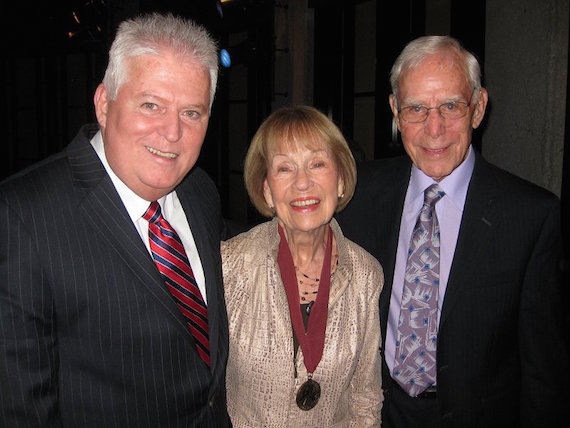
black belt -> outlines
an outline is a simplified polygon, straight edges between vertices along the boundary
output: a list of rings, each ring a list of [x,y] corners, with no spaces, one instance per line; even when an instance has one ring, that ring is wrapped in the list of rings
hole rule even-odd
[[[433,387],[429,387],[415,397],[411,397],[409,398],[420,399],[433,399],[437,398],[437,387],[435,386],[431,386]],[[391,385],[393,389],[397,389],[401,391],[407,395],[408,393],[400,386],[396,380],[392,379],[391,384]]]

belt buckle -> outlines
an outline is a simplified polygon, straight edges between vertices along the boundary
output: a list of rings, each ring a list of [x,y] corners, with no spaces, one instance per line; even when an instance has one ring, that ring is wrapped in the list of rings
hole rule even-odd
[[[430,387],[429,387],[415,397],[417,398],[421,398],[425,399],[436,398],[437,394],[437,388],[436,386],[432,386]]]

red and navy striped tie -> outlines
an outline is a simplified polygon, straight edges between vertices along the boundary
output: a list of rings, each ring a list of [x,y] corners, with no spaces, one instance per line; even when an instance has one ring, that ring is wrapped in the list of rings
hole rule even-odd
[[[153,201],[143,217],[149,224],[149,239],[151,251],[156,265],[177,305],[187,322],[187,326],[194,337],[196,342],[198,353],[205,362],[210,366],[207,309],[196,282],[182,243],[176,232],[161,214],[161,208],[157,201]]]

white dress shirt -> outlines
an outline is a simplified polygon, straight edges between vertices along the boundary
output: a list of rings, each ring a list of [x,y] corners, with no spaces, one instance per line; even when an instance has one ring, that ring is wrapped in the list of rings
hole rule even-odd
[[[161,211],[163,216],[175,230],[179,236],[182,242],[186,252],[199,289],[201,293],[205,303],[207,303],[204,274],[201,262],[193,236],[184,211],[175,191],[174,191],[157,200],[161,207]],[[147,201],[136,194],[124,183],[117,176],[110,167],[106,158],[102,136],[99,130],[92,139],[91,143],[110,177],[135,227],[148,250],[149,254],[152,258],[148,235],[148,222],[142,217],[148,208],[151,201]]]

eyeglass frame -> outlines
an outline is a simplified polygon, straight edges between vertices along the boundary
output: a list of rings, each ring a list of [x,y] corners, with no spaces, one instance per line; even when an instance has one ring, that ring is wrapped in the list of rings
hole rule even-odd
[[[403,109],[408,109],[416,107],[425,108],[426,113],[424,118],[420,121],[413,122],[406,120],[402,115],[401,119],[408,123],[416,124],[425,122],[429,116],[431,110],[437,110],[441,117],[448,120],[455,120],[463,118],[467,113],[472,103],[475,93],[481,89],[479,88],[474,88],[472,94],[471,98],[467,101],[448,101],[441,104],[435,107],[428,107],[421,105],[411,105],[403,107],[397,110],[399,117]],[[460,105],[464,104],[466,108],[464,113],[460,116],[452,118],[447,117],[442,113],[440,109],[444,106],[451,104]]]

